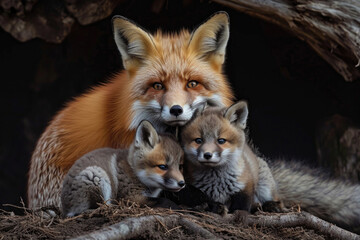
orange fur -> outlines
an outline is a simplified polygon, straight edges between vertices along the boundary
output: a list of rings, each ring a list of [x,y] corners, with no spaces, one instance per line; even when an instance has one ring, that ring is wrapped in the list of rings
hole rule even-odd
[[[144,104],[154,101],[160,106],[191,105],[197,97],[207,98],[215,94],[219,96],[221,104],[228,106],[232,103],[233,95],[228,83],[222,72],[222,65],[224,61],[224,46],[227,40],[222,43],[219,51],[211,49],[207,52],[203,42],[206,37],[217,37],[214,31],[218,31],[221,25],[228,30],[228,19],[226,14],[221,13],[214,16],[202,25],[191,35],[187,30],[183,30],[176,34],[163,34],[160,30],[153,35],[149,34],[128,20],[122,17],[114,18],[113,23],[115,34],[115,40],[122,55],[125,70],[113,77],[109,82],[97,87],[68,103],[66,107],[57,114],[41,137],[32,157],[29,175],[28,194],[29,206],[33,208],[51,204],[60,205],[59,195],[63,178],[75,161],[83,155],[95,149],[103,147],[122,148],[129,147],[134,137],[134,120],[136,114],[133,108],[135,103]],[[164,86],[164,90],[155,90],[152,85],[158,81]],[[192,80],[198,81],[198,85],[192,88],[187,87],[187,83]],[[129,47],[124,47],[125,42],[133,45]],[[122,43],[122,38],[128,40]]]

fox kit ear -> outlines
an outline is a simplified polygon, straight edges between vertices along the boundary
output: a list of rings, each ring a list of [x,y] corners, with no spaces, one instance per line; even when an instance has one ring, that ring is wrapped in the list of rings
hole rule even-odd
[[[120,15],[115,15],[112,19],[113,32],[115,41],[120,52],[122,57],[124,68],[131,71],[134,68],[138,67],[142,62],[155,48],[151,34],[142,29],[130,20]]]
[[[207,108],[215,107],[219,107],[223,108],[225,107],[221,102],[214,100],[209,99],[209,100],[206,101],[201,103],[196,106],[196,109],[192,117],[192,119],[194,119],[199,116],[202,115]]]
[[[147,146],[151,148],[154,148],[155,146],[159,141],[159,137],[155,129],[150,122],[146,121],[142,121],[137,129],[135,139],[135,146],[139,147],[142,146]]]
[[[194,52],[202,58],[211,63],[216,70],[220,71],[225,59],[225,53],[227,44],[229,37],[229,15],[225,12],[217,12],[206,21],[202,24],[196,29],[192,33],[189,45],[190,50]]]
[[[246,123],[248,115],[248,110],[247,103],[244,101],[238,101],[240,102],[236,103],[228,108],[225,112],[224,115],[225,118],[229,120],[231,124],[233,124],[241,129],[245,129],[246,127]]]

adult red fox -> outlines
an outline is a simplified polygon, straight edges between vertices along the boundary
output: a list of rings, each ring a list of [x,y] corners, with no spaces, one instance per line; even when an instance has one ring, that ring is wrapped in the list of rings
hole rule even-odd
[[[196,109],[205,102],[215,102],[227,106],[231,105],[233,97],[229,84],[222,72],[226,47],[229,36],[229,18],[225,12],[217,12],[192,32],[183,30],[178,33],[166,34],[158,31],[153,35],[143,29],[124,17],[115,16],[112,21],[115,41],[120,52],[125,70],[117,75],[107,83],[97,87],[72,101],[54,117],[39,140],[36,147],[31,160],[28,183],[28,207],[35,208],[52,205],[60,208],[60,195],[62,183],[65,175],[75,161],[83,155],[95,149],[105,147],[119,148],[128,147],[133,140],[136,128],[142,120],[148,120],[153,124],[157,131],[162,132],[169,126],[181,126],[191,119]]]

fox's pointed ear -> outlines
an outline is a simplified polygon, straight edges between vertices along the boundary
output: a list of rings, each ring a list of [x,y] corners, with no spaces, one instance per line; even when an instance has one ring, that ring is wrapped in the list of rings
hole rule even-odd
[[[123,63],[125,69],[130,71],[137,68],[142,62],[145,58],[155,50],[155,46],[151,34],[147,32],[137,25],[130,20],[120,15],[117,15],[112,18],[112,23],[114,38],[122,57]]]
[[[197,116],[202,115],[200,114],[204,114],[203,113],[208,106],[208,103],[207,102],[203,102],[197,109],[195,113]]]
[[[135,137],[135,146],[139,147],[144,146],[151,147],[149,148],[154,148],[157,143],[159,142],[159,138],[158,134],[155,129],[150,122],[143,120],[145,121],[142,121],[137,129]]]
[[[225,57],[226,48],[229,37],[229,15],[225,12],[218,12],[213,15],[196,29],[192,33],[189,45],[190,50],[203,59],[210,62],[211,64],[216,70],[221,71],[222,64],[224,63]]]
[[[196,107],[196,109],[193,114],[191,120],[193,120],[199,116],[202,115],[206,108],[208,107],[207,102],[203,102],[199,103]]]
[[[247,103],[244,101],[240,101],[231,106],[225,111],[224,116],[225,118],[229,120],[231,124],[233,124],[237,127],[241,129],[245,129],[246,127],[246,123],[248,115],[248,110]]]

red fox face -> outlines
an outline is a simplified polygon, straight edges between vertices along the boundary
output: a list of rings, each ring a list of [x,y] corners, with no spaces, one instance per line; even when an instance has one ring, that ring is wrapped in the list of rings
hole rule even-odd
[[[229,22],[227,14],[222,12],[214,15],[191,33],[184,30],[177,34],[163,34],[159,31],[153,35],[147,32],[124,17],[117,16],[113,18],[113,27],[115,40],[122,56],[123,64],[128,73],[129,81],[129,90],[131,94],[130,102],[133,114],[130,128],[136,128],[141,121],[145,119],[151,121],[157,129],[162,125],[181,126],[190,120],[196,109],[205,102],[226,105],[230,105],[232,95],[228,84],[222,73],[222,66],[225,56],[225,50],[229,35]]]
[[[240,102],[225,110],[218,108],[209,108],[200,113],[187,125],[184,128],[181,135],[181,139],[187,159],[196,165],[214,167],[226,164],[239,158],[245,143],[245,135],[244,130],[246,126],[246,121],[248,113],[246,102]]]
[[[182,172],[182,168],[184,156],[182,148],[172,136],[168,135],[158,135],[156,131],[148,121],[143,121],[137,129],[134,143],[131,148],[129,158],[130,163],[141,182],[151,189],[157,188],[172,191],[180,191],[185,185],[184,178]]]

